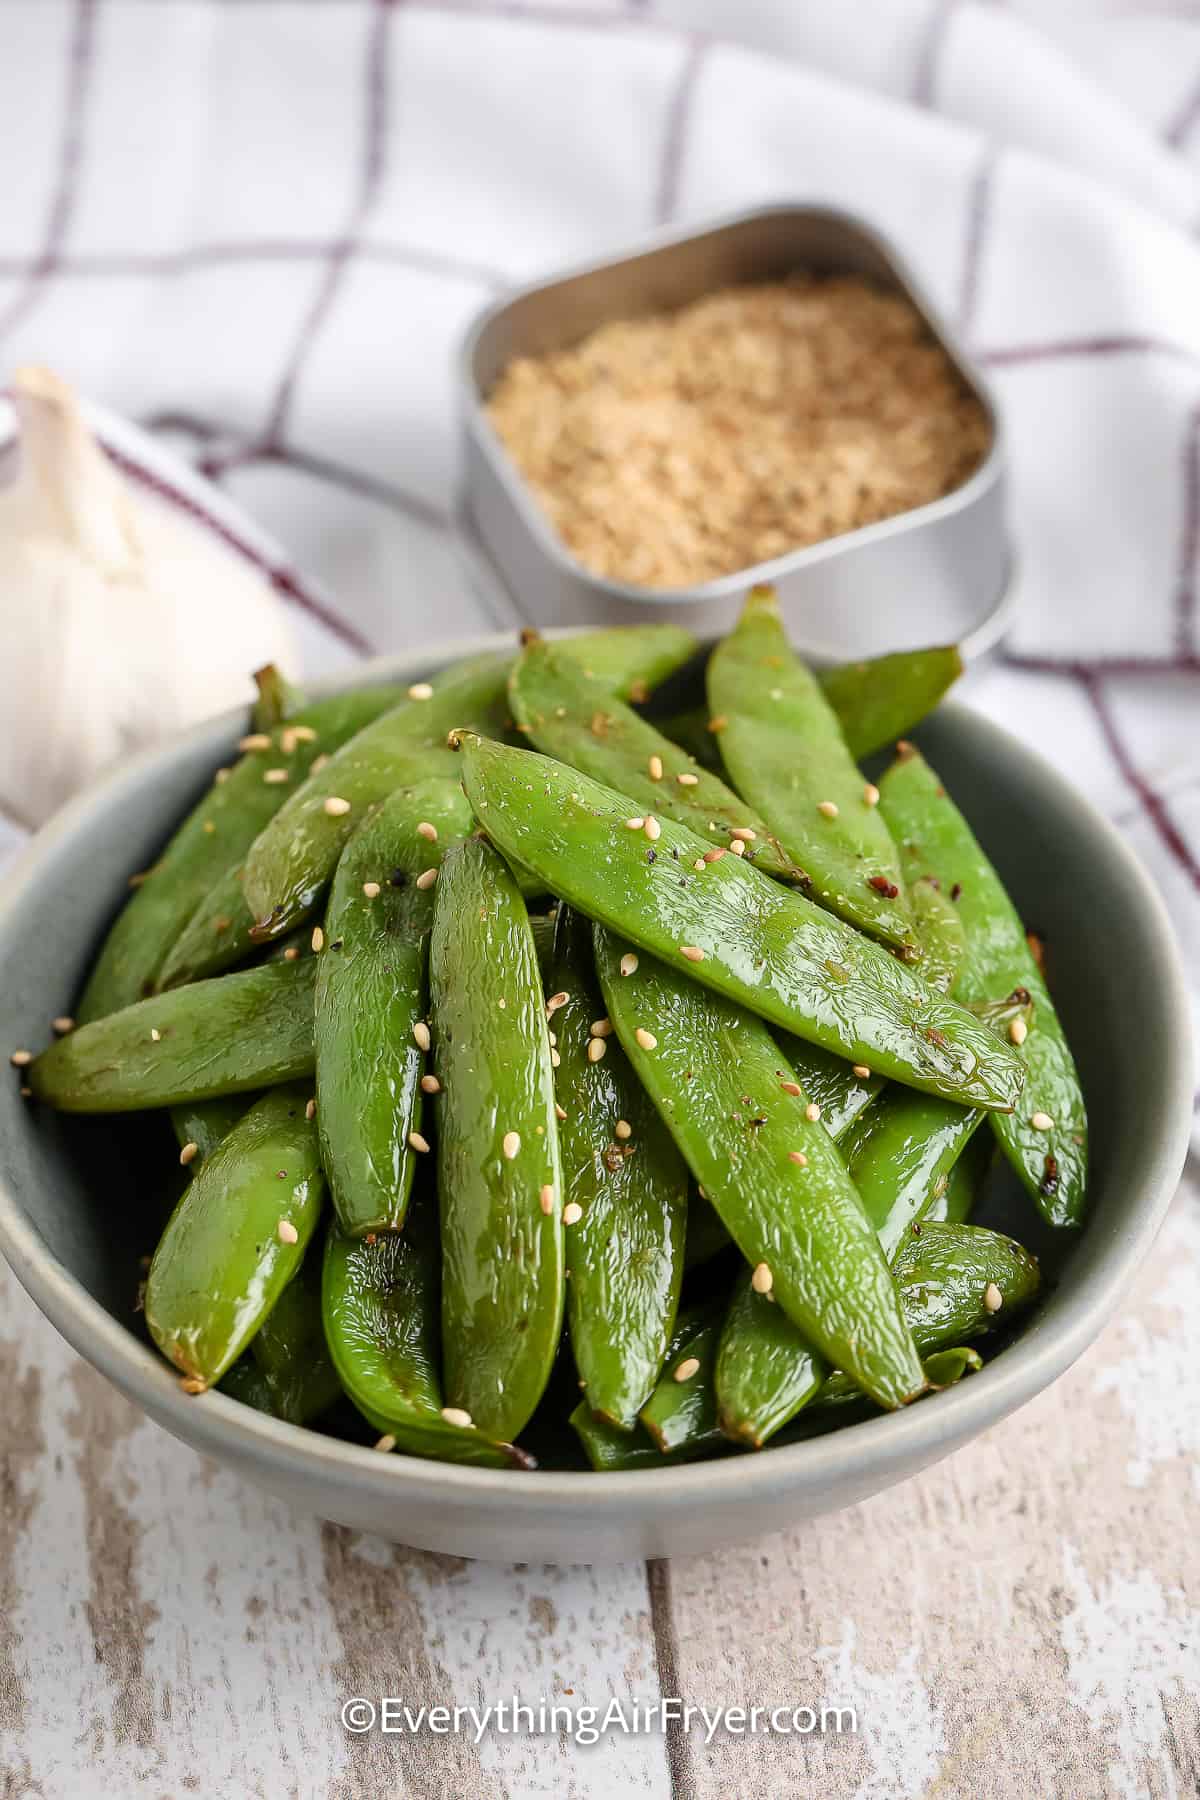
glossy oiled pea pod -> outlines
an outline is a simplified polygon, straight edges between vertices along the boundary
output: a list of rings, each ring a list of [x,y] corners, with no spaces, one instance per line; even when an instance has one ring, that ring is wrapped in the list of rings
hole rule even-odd
[[[320,1214],[326,1189],[313,1124],[306,1118],[307,1088],[296,1083],[267,1093],[224,1138],[189,1184],[168,1223],[151,1263],[145,1294],[145,1321],[158,1348],[191,1382],[213,1386],[250,1343],[300,1265]]]
[[[952,1168],[986,1115],[981,1108],[962,1108],[953,1103],[892,1086],[846,1135],[841,1146],[850,1174],[886,1256],[891,1260],[914,1222],[921,1219],[940,1191],[944,1192]]]
[[[626,944],[597,929],[595,957],[608,1012],[622,1045],[689,1165],[748,1263],[768,1270],[777,1301],[807,1336],[883,1405],[895,1407],[915,1397],[923,1386],[920,1366],[900,1312],[888,1267],[841,1158],[762,1022],[646,955],[631,974],[620,974]]]
[[[863,779],[841,733],[840,726],[817,681],[789,645],[772,587],[752,588],[735,629],[715,647],[707,668],[708,701],[720,724],[720,753],[737,789],[757,809],[792,861],[807,872],[806,892],[839,917],[887,943],[917,954],[916,934],[904,891],[899,857],[877,805],[878,791]]]
[[[513,713],[521,730],[544,752],[627,795],[639,810],[672,819],[688,826],[710,845],[729,845],[734,830],[747,830],[743,853],[768,873],[800,879],[804,872],[779,848],[764,820],[715,774],[699,768],[645,718],[598,688],[562,651],[563,645],[536,641],[526,647],[513,670],[509,689]]]
[[[443,1416],[443,1399],[438,1373],[438,1255],[436,1201],[429,1191],[415,1196],[405,1231],[371,1241],[347,1238],[331,1223],[325,1247],[322,1304],[327,1345],[345,1393],[373,1427],[394,1440],[394,1447],[407,1454],[488,1467],[528,1468],[533,1460],[510,1444],[491,1441],[481,1430]]]
[[[834,1142],[840,1141],[850,1127],[872,1104],[884,1085],[881,1077],[862,1065],[853,1065],[842,1058],[787,1033],[776,1033],[777,1039],[785,1057],[810,1100],[820,1107],[822,1122]]]
[[[1081,1086],[1066,1038],[1021,922],[997,874],[938,777],[915,749],[909,745],[881,782],[881,805],[914,873],[934,874],[958,908],[966,935],[966,952],[955,992],[966,1002],[988,1002],[1020,989],[1032,996],[1034,1016],[1017,1053],[1025,1070],[1024,1088],[1015,1111],[993,1121],[993,1128],[1014,1169],[1050,1225],[1078,1226],[1084,1214],[1087,1176],[1087,1120]]]
[[[694,1455],[715,1444],[720,1437],[713,1383],[713,1371],[720,1334],[720,1319],[709,1319],[671,1353],[662,1377],[640,1412],[640,1424],[662,1455],[685,1453]]]
[[[217,974],[238,965],[254,953],[257,946],[252,934],[254,921],[242,892],[242,864],[240,860],[221,873],[199,903],[162,962],[154,986],[159,992]]]
[[[193,1175],[249,1108],[250,1101],[248,1095],[233,1095],[226,1097],[182,1104],[171,1108],[170,1116],[172,1128],[182,1151],[186,1151],[188,1146],[194,1146],[187,1165]]]
[[[446,1394],[453,1407],[464,1409],[485,1435],[509,1441],[529,1421],[549,1377],[561,1333],[564,1293],[563,1202],[552,1067],[541,983],[525,904],[506,864],[490,845],[473,838],[448,852],[438,882],[430,960],[431,1024],[437,1077],[436,1128],[441,1216],[443,1341]]]
[[[164,959],[213,884],[242,859],[253,841],[306,774],[317,756],[331,752],[397,703],[403,690],[377,686],[338,696],[310,705],[276,731],[260,734],[271,741],[247,752],[230,769],[219,771],[215,782],[176,831],[116,919],[74,1012],[81,1025],[128,1006],[152,991]]]
[[[959,913],[936,879],[923,875],[909,880],[908,896],[922,950],[920,973],[927,984],[946,994],[953,993],[966,953],[966,936]]]
[[[323,1158],[340,1227],[351,1236],[400,1228],[403,1224],[421,1139],[425,1055],[418,1042],[427,1012],[427,957],[434,906],[433,886],[417,884],[440,867],[444,849],[471,830],[474,821],[459,785],[436,781],[391,795],[354,833],[339,861],[326,914],[315,1001],[317,1119]]]
[[[70,1033],[40,1055],[30,1067],[29,1079],[36,1097],[62,1110],[76,1112],[119,1112],[174,1105],[269,1087],[312,1073],[314,1062],[313,1031],[314,959],[289,963],[282,962],[216,978],[145,1000]]]
[[[570,1208],[565,1236],[569,1333],[574,1359],[589,1408],[618,1427],[631,1429],[657,1380],[675,1318],[681,1282],[689,1179],[680,1155],[609,1028],[595,978],[590,923],[563,906],[546,990],[552,995],[550,1026],[556,1040],[555,1090],[560,1111],[559,1136],[564,1201]]]
[[[950,1171],[946,1187],[933,1200],[922,1216],[922,1227],[931,1222],[962,1224],[970,1219],[993,1161],[996,1142],[990,1132],[976,1132]]]
[[[555,641],[587,676],[622,701],[639,704],[648,699],[653,690],[690,660],[699,647],[693,633],[671,624],[644,624],[565,636]],[[535,640],[537,633],[522,633],[522,645]]]
[[[933,991],[887,950],[730,853],[706,862],[704,840],[670,820],[649,819],[653,832],[629,829],[628,798],[553,760],[467,734],[460,737],[464,786],[477,816],[503,852],[538,874],[549,890],[605,925],[784,1029],[884,1076],[970,1104],[1010,1108],[1020,1096],[1021,1070],[1016,1054],[966,1010]]]
[[[931,1356],[948,1351],[964,1339],[977,1338],[1020,1311],[1036,1296],[1039,1278],[1036,1260],[1017,1243],[1001,1234],[969,1227],[921,1224],[919,1236],[905,1238],[895,1261],[894,1275],[905,1316],[929,1376]],[[759,1448],[804,1407],[860,1396],[842,1372],[831,1373],[828,1360],[815,1353],[780,1308],[754,1289],[747,1271],[736,1288],[722,1336],[714,1375],[721,1427],[732,1440]],[[931,1385],[947,1385],[947,1369],[934,1367]]]
[[[681,1462],[729,1449],[704,1405],[693,1404],[703,1391],[694,1388],[684,1399],[684,1411],[690,1409],[693,1432],[689,1438],[679,1417],[667,1429],[675,1441],[672,1451],[665,1453],[640,1423],[629,1433],[596,1416],[583,1400],[572,1412],[569,1423],[577,1435],[594,1470],[620,1472],[663,1466],[664,1453],[674,1462]],[[712,1302],[702,1306],[689,1307],[678,1316],[667,1347],[664,1372],[658,1386],[674,1386],[673,1368],[687,1355],[686,1347],[698,1339],[707,1354],[705,1331],[720,1325],[721,1308]],[[669,1410],[665,1394],[660,1412]]]
[[[856,761],[894,742],[915,727],[935,707],[963,670],[960,652],[954,645],[899,652],[818,671],[817,677],[825,697],[837,717],[846,744]],[[659,723],[662,731],[706,767],[721,771],[720,732],[712,731],[709,708],[697,706]]]
[[[444,750],[446,733],[465,724],[498,736],[510,718],[506,682],[512,658],[492,654],[464,662],[409,687],[405,701],[345,745],[291,797],[271,826],[251,846],[243,872],[244,895],[262,939],[282,936],[310,912],[333,872],[339,852],[367,810],[394,790],[443,773],[457,779]],[[644,686],[686,659],[694,643],[688,634],[673,627],[648,627],[618,632],[584,634],[566,641],[563,651],[595,668],[597,682],[618,689]]]
[[[265,1379],[270,1412],[294,1424],[306,1424],[331,1408],[341,1396],[342,1387],[327,1348],[322,1317],[321,1287],[322,1257],[319,1233],[310,1244],[301,1268],[285,1288],[251,1342],[250,1353]]]

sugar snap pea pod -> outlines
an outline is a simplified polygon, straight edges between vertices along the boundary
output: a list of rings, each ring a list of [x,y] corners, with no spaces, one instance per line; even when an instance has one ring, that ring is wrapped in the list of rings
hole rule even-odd
[[[653,725],[613,697],[606,696],[562,651],[562,646],[538,641],[527,646],[513,669],[509,690],[514,718],[540,750],[629,796],[639,811],[680,821],[704,839],[707,847],[728,844],[735,829],[748,832],[741,852],[766,872],[800,879],[804,873],[780,848],[763,819],[716,775],[699,768]]]
[[[404,1221],[421,1139],[425,1055],[417,1041],[427,1010],[427,957],[434,906],[433,886],[417,886],[425,872],[439,868],[444,848],[470,831],[474,822],[460,786],[438,780],[391,795],[351,838],[339,860],[326,913],[315,1000],[317,1118],[323,1158],[340,1227],[351,1236],[399,1229]]]
[[[217,1384],[220,1392],[255,1410],[274,1416],[274,1401],[268,1378],[248,1351],[238,1359]]]
[[[247,1095],[231,1095],[226,1097],[186,1103],[170,1108],[171,1125],[181,1149],[194,1146],[188,1165],[193,1176],[201,1164],[219,1144],[248,1109],[250,1101]]]
[[[935,878],[919,876],[909,882],[908,896],[923,954],[919,971],[926,982],[945,994],[953,993],[966,953],[966,936],[960,915]]]
[[[967,1373],[976,1372],[983,1367],[983,1358],[970,1346],[956,1346],[934,1352],[922,1360],[928,1391],[932,1393],[943,1391],[953,1385]],[[838,1411],[850,1405],[861,1406],[864,1397],[849,1377],[842,1371],[834,1371],[829,1374],[811,1403],[809,1410],[815,1421],[820,1415]]]
[[[314,960],[310,958],[222,976],[142,1001],[77,1029],[47,1049],[30,1065],[29,1080],[36,1097],[62,1110],[73,1112],[120,1112],[175,1105],[269,1087],[310,1074],[314,1065],[313,1030]]]
[[[950,1352],[962,1339],[978,1338],[1031,1303],[1040,1281],[1036,1261],[1015,1241],[995,1232],[922,1222],[919,1236],[906,1236],[896,1257],[894,1274],[904,1313],[929,1376],[929,1357]],[[736,1289],[722,1335],[714,1380],[722,1430],[736,1441],[760,1447],[803,1407],[862,1397],[852,1381],[816,1353],[778,1305],[754,1291],[748,1270]],[[945,1385],[946,1368],[937,1368],[938,1385]]]
[[[899,856],[876,804],[877,790],[864,782],[818,682],[790,647],[772,587],[752,588],[735,629],[715,647],[707,667],[708,702],[720,724],[720,753],[737,789],[766,820],[792,860],[808,873],[807,892],[827,909],[875,937],[916,955],[915,929],[904,891]]]
[[[841,1149],[869,1219],[890,1261],[914,1222],[920,1220],[937,1195],[948,1184],[949,1173],[985,1116],[982,1108],[961,1108],[954,1103],[892,1086],[845,1136]]]
[[[502,850],[535,872],[550,890],[642,948],[686,967],[689,975],[796,1034],[876,1073],[971,1104],[1010,1108],[1020,1096],[1021,1068],[1015,1053],[968,1011],[932,991],[890,952],[731,854],[705,863],[703,841],[671,820],[656,822],[657,839],[627,828],[629,799],[552,760],[467,734],[460,735],[464,785],[476,815]]]
[[[190,1380],[213,1386],[251,1341],[299,1267],[323,1206],[326,1185],[319,1161],[315,1128],[305,1115],[308,1088],[296,1083],[267,1093],[228,1134],[187,1187],[167,1225],[151,1263],[145,1294],[145,1321],[158,1348]]]
[[[311,1243],[300,1270],[286,1286],[251,1342],[250,1354],[266,1379],[269,1407],[274,1415],[296,1424],[306,1424],[336,1404],[343,1390],[326,1345],[322,1315],[322,1254],[319,1234]]]
[[[240,860],[222,872],[207,890],[164,958],[153,986],[159,992],[223,972],[249,958],[258,947],[252,934],[254,921],[242,892],[242,864]]]
[[[617,698],[637,705],[645,701],[655,688],[689,661],[699,647],[694,634],[680,627],[667,624],[650,624],[581,633],[555,640],[558,645],[585,673]],[[538,633],[522,633],[522,645],[537,640]]]
[[[955,992],[963,1001],[989,1001],[1020,988],[1033,996],[1034,1016],[1018,1052],[1026,1074],[1019,1108],[992,1124],[1004,1152],[1049,1224],[1072,1227],[1081,1223],[1085,1205],[1087,1173],[1087,1112],[1075,1065],[1044,980],[1027,942],[1024,928],[997,874],[961,814],[919,752],[909,745],[881,782],[881,806],[912,869],[938,876],[943,891],[956,902],[965,929],[967,949]]]
[[[694,1389],[686,1396],[685,1405],[691,1409],[692,1430],[689,1435],[682,1418],[677,1415],[667,1429],[675,1441],[672,1450],[664,1452],[641,1424],[629,1433],[596,1416],[583,1400],[573,1411],[569,1421],[578,1436],[594,1470],[618,1472],[662,1467],[665,1454],[674,1462],[688,1461],[728,1449],[705,1405],[695,1406],[699,1391]],[[720,1324],[720,1308],[711,1304],[689,1308],[678,1316],[667,1350],[666,1369],[658,1385],[672,1390],[676,1385],[672,1371],[687,1354],[686,1347],[697,1337],[705,1347],[705,1331]],[[668,1395],[664,1394],[661,1411],[669,1414]]]
[[[711,731],[708,706],[697,706],[655,721],[660,731],[691,758],[698,767],[720,775],[724,774],[718,743],[718,734]]]
[[[993,1160],[995,1141],[990,1132],[976,1132],[950,1171],[947,1184],[940,1194],[936,1192],[933,1200],[922,1216],[922,1227],[931,1222],[962,1224],[969,1221]]]
[[[270,741],[246,753],[227,770],[223,770],[168,843],[115,920],[74,1012],[79,1024],[88,1023],[133,1003],[151,991],[165,956],[214,882],[238,861],[320,754],[327,754],[397,703],[402,690],[377,686],[331,697],[305,708],[278,731],[260,734]]]
[[[415,1196],[405,1232],[372,1240],[347,1238],[331,1222],[325,1246],[322,1301],[327,1346],[347,1396],[376,1430],[393,1438],[397,1449],[408,1454],[488,1467],[530,1467],[532,1459],[512,1445],[491,1440],[482,1430],[445,1417],[438,1373],[438,1251],[435,1201],[431,1192]]]
[[[822,671],[818,677],[825,698],[837,716],[852,756],[859,761],[911,731],[939,702],[962,673],[963,665],[958,647],[951,645],[902,651],[867,660],[851,662]]]
[[[764,1025],[755,1017],[646,955],[629,975],[620,974],[625,944],[598,928],[595,957],[609,1016],[630,1060],[692,1169],[746,1260],[767,1275],[778,1303],[831,1362],[845,1366],[871,1395],[892,1408],[914,1397],[922,1388],[921,1372],[883,1254],[840,1156]]]
[[[544,981],[548,978],[553,954],[556,928],[556,912],[546,914],[530,913],[530,926],[533,937],[539,967]]]
[[[686,1272],[710,1260],[733,1244],[730,1235],[719,1215],[703,1193],[694,1184],[689,1192],[684,1252],[684,1267]]]
[[[695,1453],[720,1438],[713,1387],[713,1371],[720,1334],[720,1320],[714,1318],[705,1322],[671,1354],[663,1374],[640,1412],[639,1421],[661,1454]]]
[[[530,1419],[549,1377],[560,1339],[564,1294],[563,1198],[552,1068],[541,981],[525,905],[508,867],[490,845],[475,837],[449,850],[438,881],[430,955],[431,1021],[440,1091],[436,1120],[441,1212],[443,1334],[446,1396],[488,1436],[512,1440]]]
[[[777,1038],[786,1059],[811,1102],[819,1105],[823,1124],[834,1141],[838,1142],[855,1121],[868,1109],[884,1085],[882,1079],[863,1064],[853,1065],[842,1058],[787,1033],[777,1033]]]
[[[591,926],[569,908],[561,907],[548,987],[556,1002],[550,1022],[556,1039],[555,1091],[563,1116],[558,1127],[565,1202],[574,1209],[566,1232],[567,1300],[571,1347],[589,1408],[619,1427],[631,1430],[659,1375],[678,1305],[688,1204],[688,1173],[670,1136],[614,1037],[591,1035],[604,1010],[595,978]]]

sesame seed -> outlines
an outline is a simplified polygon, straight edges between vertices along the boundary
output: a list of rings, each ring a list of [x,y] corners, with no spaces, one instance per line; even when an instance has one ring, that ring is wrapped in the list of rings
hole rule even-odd
[[[19,1097],[30,1100],[33,1096],[33,1088],[24,1085],[19,1088]]]
[[[624,821],[626,828],[632,831],[637,831],[643,828],[645,821],[642,816],[633,816],[628,818]]]
[[[317,1105],[315,1098],[311,1098],[306,1102],[305,1113],[305,1119],[311,1121],[316,1117]]]
[[[701,948],[691,945],[681,945],[680,952],[684,958],[694,963],[704,961],[705,953]]]
[[[753,828],[739,827],[731,830],[730,835],[732,839],[748,843],[756,840],[758,834]]]
[[[297,1244],[299,1240],[299,1234],[295,1225],[289,1220],[285,1218],[280,1218],[277,1223],[277,1236],[283,1244],[291,1246]]]
[[[298,724],[289,728],[290,734],[296,742],[315,742],[318,737],[317,731],[311,726]]]
[[[424,1052],[428,1052],[431,1046],[431,1037],[428,1025],[422,1021],[416,1021],[412,1028],[412,1035],[418,1047]]]
[[[426,701],[432,698],[434,691],[432,685],[426,682],[419,682],[411,685],[407,691],[409,698],[416,701]]]
[[[806,1167],[808,1163],[808,1157],[804,1152],[797,1150],[788,1152],[789,1160],[793,1163],[800,1167]]]
[[[583,1216],[583,1208],[576,1202],[571,1202],[564,1208],[562,1217],[564,1225],[569,1226],[576,1224]]]
[[[1033,1128],[1039,1131],[1048,1131],[1053,1129],[1054,1123],[1052,1116],[1040,1111],[1033,1114],[1030,1121]]]
[[[368,881],[363,884],[362,891],[365,897],[373,899],[378,896],[381,891],[381,883],[374,881]]]
[[[569,995],[566,991],[560,991],[549,997],[546,1003],[546,1012],[548,1018],[562,1006],[568,1003]]]
[[[386,1454],[394,1450],[397,1442],[396,1438],[393,1434],[385,1433],[378,1438],[372,1447],[375,1451]]]
[[[75,1028],[75,1019],[68,1015],[62,1015],[52,1020],[53,1030],[60,1035],[65,1035]]]
[[[198,1376],[183,1376],[179,1384],[182,1391],[193,1396],[201,1395],[207,1391],[208,1383],[202,1378]]]
[[[561,1055],[557,1049],[551,1048],[551,1062],[552,1068],[557,1069],[561,1064]],[[598,1042],[601,1040],[595,1040]]]
[[[755,1268],[751,1277],[753,1290],[759,1294],[766,1294],[771,1290],[773,1283],[772,1271],[767,1263],[761,1262]]]
[[[418,835],[431,842],[438,840],[438,831],[435,825],[428,821],[420,821],[416,827]]]
[[[990,1313],[995,1313],[1001,1309],[1003,1302],[1003,1298],[1000,1288],[994,1283],[989,1283],[984,1290],[983,1303],[986,1310]]]
[[[289,771],[283,768],[272,768],[265,771],[263,777],[264,784],[277,785],[287,783],[289,779]]]
[[[864,803],[869,807],[874,807],[879,804],[880,796],[880,789],[874,784],[869,782],[864,785],[863,794]]]
[[[282,731],[280,737],[280,749],[286,754],[290,755],[294,753],[297,745],[297,741],[294,730],[289,727]]]
[[[264,733],[252,733],[245,736],[238,741],[238,749],[244,752],[261,751],[269,749],[272,742],[271,737]]]
[[[587,1047],[587,1058],[589,1062],[596,1063],[605,1056],[607,1049],[607,1041],[603,1038],[590,1038]]]
[[[416,888],[421,891],[426,891],[434,885],[438,877],[438,867],[430,867],[417,876],[415,883]]]
[[[324,949],[325,938],[323,930],[319,925],[313,929],[311,936],[311,948],[314,953],[319,953]]]
[[[703,872],[706,866],[703,858],[697,858],[692,865],[694,870],[699,873]]]
[[[150,1037],[152,1042],[161,1042],[162,1032],[157,1028],[152,1028],[150,1032]]]
[[[869,1079],[871,1075],[871,1071],[868,1066],[861,1064],[856,1064],[852,1066],[852,1072],[858,1079],[863,1080]]]
[[[432,1074],[424,1074],[420,1080],[420,1089],[427,1094],[437,1094],[441,1089],[441,1085],[437,1076]]]
[[[316,757],[311,765],[310,773],[315,774],[319,773],[328,763],[330,759],[328,754],[322,753]]]
[[[635,973],[639,965],[638,956],[631,952],[623,954],[619,964],[620,974],[625,978]]]
[[[727,853],[725,847],[714,847],[704,852],[703,861],[707,864],[714,863],[722,859]]]
[[[283,950],[283,960],[290,962],[298,960],[300,953],[299,949],[294,946],[289,946]]]
[[[558,1041],[557,1034],[552,1030],[548,1030],[548,1039],[552,1048],[557,1046]]]
[[[560,1122],[565,1120],[568,1116],[566,1111],[560,1104],[556,1103],[555,1108],[556,1116]]]
[[[661,836],[661,825],[657,819],[651,816],[646,818],[643,827],[645,836],[653,842],[658,840]]]
[[[326,815],[333,817],[343,817],[351,811],[351,802],[343,797],[335,796],[329,796],[323,803],[323,810]]]
[[[746,847],[745,842],[740,839],[734,839],[729,846],[730,851],[736,856],[740,857],[745,855]]]
[[[624,1141],[629,1139],[632,1134],[632,1128],[628,1121],[621,1119],[616,1122],[615,1129],[615,1134],[617,1138]]]
[[[498,1009],[502,1010],[506,1010],[507,1004],[506,998],[502,996],[497,1000]]]
[[[221,767],[216,770],[214,777],[214,784],[221,785],[228,781],[231,770],[227,767]]]
[[[800,1085],[792,1080],[785,1080],[780,1083],[781,1091],[793,1097],[800,1097],[803,1091]]]
[[[698,785],[699,778],[696,774],[689,772],[681,772],[676,775],[676,780],[679,785],[686,786],[691,786]]]
[[[824,800],[818,804],[817,811],[825,817],[831,819],[838,816],[839,810],[837,803],[831,800]]]
[[[635,1033],[635,1040],[641,1048],[648,1051],[657,1048],[658,1039],[648,1030],[639,1026]]]
[[[473,1420],[469,1412],[461,1408],[447,1406],[440,1409],[440,1415],[448,1424],[465,1429],[473,1428]]]
[[[420,1133],[414,1130],[408,1133],[407,1141],[410,1147],[419,1154],[429,1154],[430,1146],[426,1138]]]
[[[656,753],[648,758],[648,770],[651,780],[658,781],[663,778],[663,764],[661,759]]]
[[[603,1038],[612,1034],[613,1027],[609,1018],[605,1016],[592,1022],[589,1028],[589,1035],[595,1038]]]
[[[689,1357],[680,1362],[673,1372],[675,1380],[681,1383],[690,1379],[699,1371],[700,1367],[699,1359],[695,1357]]]
[[[515,1131],[508,1131],[504,1136],[502,1143],[502,1150],[504,1157],[508,1160],[514,1159],[520,1151],[521,1145],[521,1135]]]
[[[199,1153],[199,1145],[193,1141],[189,1141],[182,1146],[179,1153],[179,1163],[185,1167],[191,1163]]]
[[[808,1121],[816,1123],[821,1117],[821,1108],[816,1102],[809,1102],[805,1108],[805,1116]]]
[[[539,1201],[542,1212],[548,1216],[553,1212],[554,1202],[554,1190],[552,1184],[546,1184],[540,1189]]]
[[[1017,1046],[1022,1045],[1026,1040],[1028,1033],[1028,1027],[1024,1018],[1015,1017],[1009,1022],[1008,1034],[1012,1043]]]

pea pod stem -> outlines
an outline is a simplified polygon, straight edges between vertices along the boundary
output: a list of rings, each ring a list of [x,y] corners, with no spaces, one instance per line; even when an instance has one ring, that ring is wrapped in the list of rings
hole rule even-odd
[[[689,976],[802,1038],[880,1074],[966,1104],[1009,1109],[1020,1098],[1021,1068],[1014,1052],[962,1007],[933,992],[885,949],[731,854],[707,863],[705,841],[671,820],[655,821],[656,838],[630,827],[629,799],[548,758],[461,733],[464,786],[477,816],[500,849],[537,873],[549,889],[650,953],[687,967]]]

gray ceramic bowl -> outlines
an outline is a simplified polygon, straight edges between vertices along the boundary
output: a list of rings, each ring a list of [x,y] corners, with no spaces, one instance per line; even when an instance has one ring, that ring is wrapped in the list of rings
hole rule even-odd
[[[26,1289],[68,1342],[171,1433],[289,1500],[332,1519],[429,1549],[492,1559],[583,1561],[702,1551],[846,1505],[901,1480],[965,1444],[1059,1376],[1111,1318],[1164,1217],[1181,1166],[1191,1117],[1192,1072],[1183,975],[1160,899],[1113,829],[1031,750],[963,707],[944,706],[919,734],[999,866],[1025,916],[1049,938],[1060,1005],[1081,1067],[1094,1132],[1092,1209],[1088,1228],[1052,1259],[1053,1278],[1042,1306],[979,1375],[900,1414],[870,1419],[810,1441],[702,1465],[625,1476],[553,1471],[522,1477],[379,1454],[266,1418],[216,1393],[193,1401],[132,1327],[129,1289],[161,1195],[142,1175],[128,1133],[99,1121],[60,1118],[20,1101],[16,1076],[0,1082],[0,1246]],[[131,870],[143,867],[240,732],[242,717],[225,716],[133,760],[69,805],[39,836],[0,889],[0,1047],[43,1044],[52,1016],[67,1011]],[[374,664],[368,677],[414,679],[496,639]],[[1025,1200],[1002,1182],[991,1213],[1044,1250]]]

